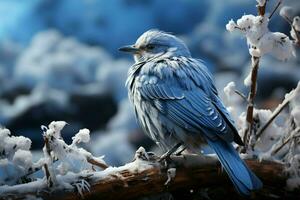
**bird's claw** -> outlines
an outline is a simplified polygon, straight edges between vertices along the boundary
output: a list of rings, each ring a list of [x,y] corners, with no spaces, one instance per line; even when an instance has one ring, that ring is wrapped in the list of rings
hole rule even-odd
[[[164,162],[166,167],[167,169],[169,165],[170,162],[171,164],[171,155],[177,151],[178,149],[182,144],[183,143],[179,143],[177,144],[171,148],[171,149],[161,156],[158,160],[158,162]]]

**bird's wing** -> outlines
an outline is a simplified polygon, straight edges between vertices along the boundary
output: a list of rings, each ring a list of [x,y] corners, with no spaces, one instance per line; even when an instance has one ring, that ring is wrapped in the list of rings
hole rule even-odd
[[[142,72],[140,77],[147,76],[142,78],[138,88],[143,98],[147,101],[151,102],[160,112],[163,115],[177,125],[194,133],[201,132],[211,139],[221,138],[229,142],[233,142],[234,135],[231,129],[227,124],[225,119],[227,115],[221,114],[222,110],[218,109],[218,106],[207,92],[214,92],[210,85],[210,84],[214,84],[208,79],[207,75],[192,68],[189,68],[190,72],[186,73],[186,68],[185,70],[179,66],[175,68],[169,63],[164,63],[164,71],[172,74],[164,74],[162,65],[160,71],[156,69],[154,64],[150,71]]]

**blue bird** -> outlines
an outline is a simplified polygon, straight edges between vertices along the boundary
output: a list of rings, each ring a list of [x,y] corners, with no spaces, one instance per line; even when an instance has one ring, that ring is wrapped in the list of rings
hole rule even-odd
[[[231,144],[233,142],[243,146],[243,143],[235,127],[232,119],[222,102],[214,85],[212,77],[205,65],[199,60],[192,58],[190,52],[184,42],[173,35],[157,30],[149,30],[140,36],[134,45],[122,47],[118,50],[132,53],[136,63],[129,68],[126,84],[128,88],[129,98],[133,105],[137,119],[146,133],[161,147],[165,150],[170,149],[174,144],[181,143],[188,147],[193,148],[198,147],[202,142],[207,142],[216,153],[223,167],[229,176],[238,192],[243,195],[250,195],[251,191],[262,187],[262,183],[247,166]]]

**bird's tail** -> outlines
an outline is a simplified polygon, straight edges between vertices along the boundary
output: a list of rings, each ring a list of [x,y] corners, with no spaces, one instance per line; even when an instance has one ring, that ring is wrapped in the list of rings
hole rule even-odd
[[[261,188],[263,184],[262,183],[258,177],[248,168],[244,161],[240,158],[238,153],[237,152],[231,144],[222,140],[218,140],[210,141],[208,138],[208,143],[215,151],[223,167],[226,171],[238,192],[243,195],[250,195],[251,191],[254,190]]]

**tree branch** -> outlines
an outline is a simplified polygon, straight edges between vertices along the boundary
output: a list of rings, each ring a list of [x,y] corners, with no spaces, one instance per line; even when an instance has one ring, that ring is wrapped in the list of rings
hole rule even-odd
[[[254,99],[256,95],[257,83],[258,70],[259,66],[260,57],[258,57],[252,56],[251,59],[252,65],[251,78],[251,82],[250,91],[248,97],[248,102],[246,115],[247,127],[244,132],[244,135],[243,140],[245,145],[242,149],[241,147],[241,152],[245,153],[248,149],[250,145],[251,148],[253,145],[248,143],[250,143],[250,137],[253,133],[253,128],[254,122],[253,118],[254,104]],[[263,6],[261,6],[257,5],[257,9],[258,15],[263,16],[265,15],[267,0]]]
[[[168,170],[164,165],[159,163],[157,159],[150,161],[137,160],[132,163],[116,168],[109,168],[101,172],[92,173],[83,180],[90,182],[90,191],[80,191],[85,199],[104,199],[108,200],[117,199],[134,199],[146,196],[167,192],[190,191],[191,189],[218,188],[225,189],[229,196],[239,199],[241,198],[233,189],[233,185],[229,180],[225,172],[223,172],[219,163],[215,157],[202,156],[193,154],[187,155],[171,156],[172,163],[176,170],[176,175],[166,187],[165,183],[168,178]],[[248,166],[261,178],[264,183],[264,190],[256,192],[256,196],[263,198],[267,194],[285,195],[284,189],[287,177],[283,173],[283,166],[279,163],[268,161],[259,162],[256,160],[246,160]],[[78,193],[58,187],[56,190],[49,192],[47,188],[39,189],[36,195],[45,199],[68,200],[79,199],[83,198]],[[1,195],[0,199],[4,199],[9,197],[13,199],[19,199],[29,194],[33,194],[35,192],[26,190],[26,194],[17,189],[12,189],[6,194]]]
[[[246,152],[247,148],[248,150],[250,136],[253,130],[253,119],[254,103],[254,99],[256,95],[257,81],[258,72],[259,64],[259,57],[255,57],[253,55],[251,60],[252,62],[251,81],[251,86],[250,91],[248,96],[247,115],[246,113],[247,128],[245,131],[243,139],[245,146],[245,147],[242,151],[242,152]]]

